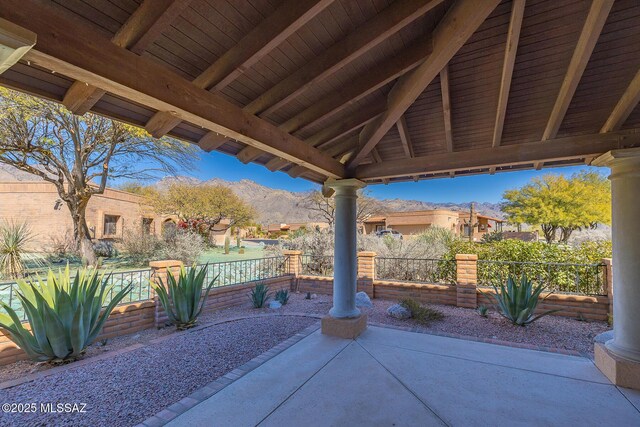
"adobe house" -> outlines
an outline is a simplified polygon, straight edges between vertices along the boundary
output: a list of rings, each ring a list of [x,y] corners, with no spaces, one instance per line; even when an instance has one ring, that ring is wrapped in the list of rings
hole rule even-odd
[[[336,195],[333,307],[322,321],[322,333],[354,337],[366,329],[367,319],[355,305],[357,278],[357,190],[372,185],[585,164],[611,169],[614,313],[614,338],[595,346],[595,363],[613,383],[640,389],[640,239],[638,191],[640,184],[640,3],[635,0],[550,1],[534,0],[456,0],[359,2],[326,0],[271,2],[243,2],[215,11],[216,1],[143,2],[3,0],[0,9],[0,85],[62,103],[76,115],[91,111],[145,128],[155,137],[170,135],[239,159],[322,184],[324,196]]]
[[[72,235],[73,226],[67,207],[59,197],[54,185],[44,181],[40,178],[4,165],[0,165],[0,220],[26,222],[35,236],[29,246],[36,251],[45,251],[51,248],[53,241],[63,239],[67,235]],[[110,188],[106,188],[103,194],[94,195],[90,200],[87,209],[87,224],[93,240],[121,240],[127,231],[140,227],[144,233],[160,236],[163,229],[177,226],[178,222],[175,216],[155,214],[150,207],[145,205],[142,196]],[[211,234],[212,241],[218,245],[224,244],[224,237],[229,234],[228,225],[230,220],[223,220]]]
[[[404,235],[414,235],[419,234],[434,226],[450,230],[457,236],[469,236],[470,222],[473,226],[474,240],[480,240],[484,234],[502,230],[503,220],[475,213],[473,215],[473,219],[470,219],[470,212],[438,209],[434,210],[426,210],[388,213],[384,215],[374,216],[364,221],[363,234],[374,234],[378,231],[388,229],[397,231]]]

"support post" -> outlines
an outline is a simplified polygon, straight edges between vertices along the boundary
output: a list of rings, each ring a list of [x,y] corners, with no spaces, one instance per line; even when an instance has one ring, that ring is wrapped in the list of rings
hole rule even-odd
[[[301,272],[302,268],[302,251],[292,250],[284,250],[283,254],[287,259],[285,266],[285,270],[287,274],[293,275],[291,286],[292,291],[298,291],[298,277]]]
[[[357,262],[358,276],[358,285],[357,290],[366,292],[370,298],[374,298],[374,291],[373,282],[375,278],[375,258],[377,254],[371,251],[362,251],[357,254],[358,258]]]
[[[478,256],[475,254],[456,254],[456,283],[457,307],[473,308],[477,308],[477,262]]]
[[[640,216],[640,204],[637,199],[637,192],[640,187],[640,148],[610,151],[594,160],[591,165],[611,167],[610,177],[612,188],[612,221],[613,267],[614,273],[612,286],[614,292],[613,305],[613,338],[605,343],[595,343],[595,360],[598,367],[614,384],[640,390],[640,230],[637,226],[637,220]]]
[[[364,182],[354,179],[345,179],[341,180],[329,180],[324,185],[335,190],[334,271],[333,296],[333,306],[326,317],[322,319],[322,333],[347,338],[356,338],[366,327],[366,315],[361,315],[360,310],[356,308],[355,299],[357,288],[357,226],[356,222],[357,212],[357,190],[365,186]]]
[[[613,315],[613,279],[612,258],[603,258],[602,263],[604,266],[604,279],[605,293],[609,301],[608,315],[612,317]]]

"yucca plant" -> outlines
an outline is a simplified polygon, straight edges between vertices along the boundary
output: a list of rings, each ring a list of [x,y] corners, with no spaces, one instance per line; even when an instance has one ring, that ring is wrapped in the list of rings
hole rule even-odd
[[[201,313],[204,306],[210,290],[213,286],[219,275],[216,275],[205,288],[205,281],[207,270],[207,265],[198,270],[194,264],[188,273],[184,267],[181,267],[177,280],[169,270],[167,273],[167,282],[166,287],[162,279],[159,284],[151,280],[151,285],[157,293],[159,300],[167,315],[170,321],[175,324],[178,330],[184,330],[195,326],[198,317]]]
[[[251,292],[249,296],[251,301],[254,308],[263,308],[266,304],[270,298],[269,288],[265,283],[260,283],[255,285]]]
[[[72,280],[68,267],[63,271],[59,271],[57,277],[50,269],[45,282],[39,277],[35,280],[18,280],[17,284],[20,290],[15,290],[24,310],[31,330],[27,330],[14,310],[4,302],[0,303],[8,314],[0,314],[0,326],[7,331],[11,339],[35,361],[54,361],[72,360],[83,354],[86,348],[95,340],[112,310],[130,291],[131,285],[125,286],[104,306],[113,288],[109,283],[109,276],[99,275],[96,270],[80,270]]]
[[[534,314],[539,301],[539,297],[546,288],[540,283],[534,287],[533,283],[523,273],[519,283],[510,275],[507,281],[507,285],[501,284],[499,290],[494,284],[493,286],[495,293],[493,297],[496,302],[499,313],[516,325],[524,326],[544,316],[559,311],[557,310],[550,310],[536,316]]]
[[[27,260],[38,266],[45,265],[41,257],[27,252],[26,246],[33,237],[31,231],[26,222],[21,223],[15,222],[3,222],[0,226],[0,272],[4,277],[11,278],[18,278],[23,277],[26,267]]]
[[[275,300],[279,302],[283,305],[287,305],[290,296],[289,295],[289,291],[285,289],[281,289],[281,290],[276,291],[274,298]]]

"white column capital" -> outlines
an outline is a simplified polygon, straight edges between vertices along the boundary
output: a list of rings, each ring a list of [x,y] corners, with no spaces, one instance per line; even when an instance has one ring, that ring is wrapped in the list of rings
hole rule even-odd
[[[354,190],[360,189],[366,187],[366,183],[357,179],[352,178],[348,179],[335,179],[331,178],[324,182],[324,187],[327,187],[337,191],[343,189],[356,189]]]
[[[640,147],[633,148],[612,150],[599,156],[592,161],[590,165],[602,167],[609,167],[613,169],[620,169],[617,167],[621,166],[620,171],[622,173],[635,171],[637,172],[640,165]],[[616,170],[612,178],[616,178]]]

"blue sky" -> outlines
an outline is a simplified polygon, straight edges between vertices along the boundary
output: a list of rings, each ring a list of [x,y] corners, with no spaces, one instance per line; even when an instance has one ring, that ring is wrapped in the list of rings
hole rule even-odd
[[[548,173],[571,174],[587,169],[595,169],[584,167],[570,167],[502,173],[464,177],[457,177],[453,179],[440,179],[382,185],[374,185],[367,187],[370,194],[377,198],[395,198],[437,202],[500,202],[502,193],[507,189],[522,186],[533,177]],[[274,173],[262,166],[251,164],[245,165],[231,156],[213,152],[202,154],[197,171],[193,171],[189,175],[205,180],[217,177],[230,181],[237,181],[243,179],[250,179],[265,186],[292,191],[305,191],[320,187],[315,184],[300,178],[294,179],[281,172]]]

